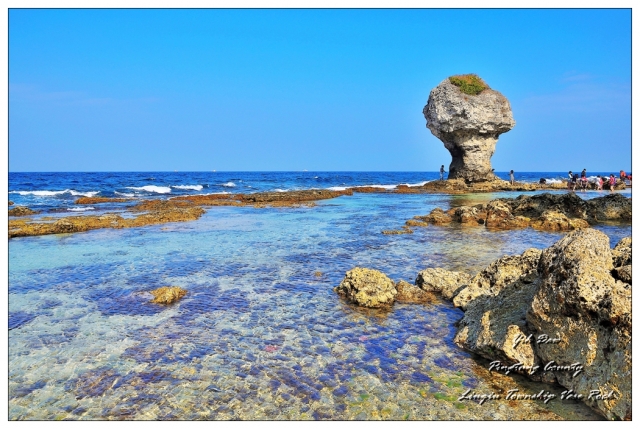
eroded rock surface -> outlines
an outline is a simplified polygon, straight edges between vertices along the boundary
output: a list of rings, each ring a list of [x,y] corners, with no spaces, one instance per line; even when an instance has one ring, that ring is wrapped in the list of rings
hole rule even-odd
[[[434,209],[428,216],[416,216],[415,219],[438,225],[445,225],[453,222],[468,225],[482,225],[494,229],[512,229],[530,227],[540,230],[549,231],[569,231],[584,228],[602,221],[631,221],[632,217],[631,199],[618,194],[612,194],[588,200],[584,200],[573,193],[554,195],[546,193],[532,196],[522,195],[514,199],[505,198],[493,200],[486,204],[455,207],[445,211],[439,208]]]
[[[465,94],[447,78],[431,91],[428,102],[423,111],[429,130],[444,143],[445,148],[451,153],[452,159],[449,169],[449,179],[461,178],[468,182],[479,182],[495,180],[490,160],[494,152],[499,135],[512,129],[515,125],[509,102],[502,94],[489,88],[476,95]]]
[[[429,292],[437,292],[447,299],[452,299],[459,290],[468,283],[471,277],[465,273],[445,270],[440,268],[429,268],[419,272],[415,282],[416,285],[422,289]]]
[[[347,272],[341,283],[334,290],[349,301],[365,307],[376,308],[384,307],[392,305],[397,294],[395,283],[388,277],[384,274],[376,270],[365,268],[357,267]]]
[[[397,302],[412,303],[428,303],[433,301],[433,297],[431,293],[426,292],[420,288],[407,282],[401,279],[396,285],[397,294],[395,298]]]
[[[541,253],[539,249],[532,248],[525,251],[522,255],[510,256],[505,256],[495,261],[486,268],[476,275],[467,283],[466,287],[459,291],[453,299],[454,305],[466,310],[468,303],[482,296],[488,295],[493,296],[497,295],[502,289],[508,286],[522,277],[536,273],[538,263]]]
[[[35,211],[24,206],[17,206],[7,211],[9,216],[11,216],[15,217],[26,216],[39,213],[38,211]]]
[[[631,285],[614,276],[631,275],[630,264],[631,238],[624,238],[612,252],[607,235],[599,231],[588,228],[570,233],[550,247],[542,251],[530,249],[518,257],[501,258],[471,280],[468,286],[455,296],[454,303],[467,311],[458,325],[459,329],[454,341],[462,347],[492,360],[498,360],[504,365],[522,364],[524,369],[520,372],[534,379],[557,383],[584,396],[585,403],[610,419],[631,419]],[[569,368],[573,365],[581,370],[553,370],[554,366]],[[518,258],[523,266],[521,276],[517,272]],[[555,339],[549,342],[536,340],[545,337]],[[601,396],[589,399],[589,394]]]
[[[150,302],[160,304],[170,304],[177,301],[186,295],[187,291],[179,287],[175,286],[168,287],[161,287],[150,292],[155,298]]]

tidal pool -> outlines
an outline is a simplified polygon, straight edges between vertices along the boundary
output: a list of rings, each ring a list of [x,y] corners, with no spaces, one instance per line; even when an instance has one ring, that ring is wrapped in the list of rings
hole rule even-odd
[[[442,419],[600,419],[584,403],[571,401],[488,401],[483,404],[456,399],[469,389],[482,394],[517,389],[525,393],[562,392],[560,387],[489,372],[487,363],[458,348],[452,341],[461,312],[445,300],[426,305],[397,304],[389,311],[360,309],[344,302],[332,291],[351,267],[360,266],[378,269],[393,279],[413,282],[419,270],[433,266],[474,273],[501,256],[549,246],[563,235],[530,230],[491,232],[482,227],[425,227],[407,235],[382,235],[381,230],[396,229],[412,216],[428,214],[433,208],[467,204],[464,196],[360,194],[323,201],[311,208],[283,208],[213,207],[198,221],[120,230],[99,230],[76,234],[19,238],[9,240],[9,418],[13,420],[104,419],[168,420],[175,419]],[[185,298],[170,306],[151,304],[149,290],[173,284],[189,291]],[[631,225],[608,225],[597,227],[610,236],[612,246],[631,233]],[[507,194],[486,194],[486,200]],[[466,199],[481,202],[476,195]]]

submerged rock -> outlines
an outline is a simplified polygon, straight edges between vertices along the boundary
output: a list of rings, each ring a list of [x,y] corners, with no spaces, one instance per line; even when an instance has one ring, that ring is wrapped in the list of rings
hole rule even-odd
[[[170,304],[177,301],[186,295],[187,291],[179,287],[175,286],[169,287],[162,287],[157,289],[150,292],[155,298],[150,302],[160,304]]]
[[[415,284],[423,290],[431,292],[438,292],[445,298],[451,300],[459,290],[467,284],[471,277],[465,273],[445,270],[440,268],[429,268],[419,272],[415,282]]]
[[[79,197],[75,202],[75,204],[79,204],[86,205],[90,204],[109,203],[118,203],[131,201],[131,199],[125,198],[119,198],[97,197]]]
[[[475,75],[465,75],[445,79],[431,91],[427,104],[422,112],[427,121],[427,128],[444,143],[445,148],[451,153],[452,159],[449,169],[448,179],[463,179],[467,182],[479,182],[495,180],[490,161],[500,134],[507,132],[515,126],[509,101],[500,93],[491,89]],[[463,80],[475,80],[481,90],[476,94],[465,93],[457,83],[456,78]]]
[[[433,297],[430,293],[426,292],[420,288],[407,282],[403,280],[396,283],[396,288],[397,292],[396,299],[398,302],[411,303],[428,303],[433,301]]]
[[[550,247],[542,251],[531,249],[516,257],[504,257],[493,263],[470,281],[468,286],[455,296],[454,303],[466,310],[454,341],[463,348],[505,365],[521,364],[525,367],[520,372],[534,379],[558,383],[583,395],[586,403],[610,419],[631,419],[631,285],[614,277],[631,276],[630,265],[624,255],[630,254],[631,238],[624,238],[612,252],[609,246],[609,238],[603,233],[593,229],[582,229],[570,233]],[[561,369],[573,366],[573,370]]]
[[[378,308],[392,305],[397,294],[396,286],[392,280],[384,274],[376,270],[357,267],[347,272],[341,283],[333,290],[350,301],[364,307]]]

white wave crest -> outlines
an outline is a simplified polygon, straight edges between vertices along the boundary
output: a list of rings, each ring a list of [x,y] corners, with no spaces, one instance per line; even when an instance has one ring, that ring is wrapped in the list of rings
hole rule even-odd
[[[122,193],[117,191],[113,192],[118,195],[120,195],[126,197],[135,197],[135,193]]]
[[[80,192],[72,190],[70,190],[71,195],[76,196],[94,197],[96,195],[100,192],[98,191]]]
[[[83,211],[94,210],[94,208],[92,207],[76,207],[72,208],[67,208],[68,211],[80,212]]]
[[[280,189],[278,188],[273,191],[275,192],[286,192],[289,190],[285,189]]]
[[[223,192],[205,193],[194,194],[190,194],[190,196],[204,196],[215,195],[219,195],[230,194],[230,192],[223,191]]]
[[[173,187],[171,188],[186,190],[194,190],[198,191],[203,189],[203,186],[201,185],[175,185],[170,187]]]
[[[166,187],[150,185],[146,185],[148,186],[136,187],[127,187],[127,189],[131,189],[136,190],[162,194],[170,193],[171,191],[170,187]]]
[[[45,190],[35,191],[12,191],[8,193],[23,195],[31,195],[41,197],[47,197],[61,195],[66,194],[70,194],[74,196],[81,196],[92,197],[98,194],[100,191],[95,191],[81,192],[69,189],[67,189],[60,191],[49,191]]]
[[[221,186],[230,187],[234,187],[237,185],[231,181],[226,183],[221,185]]]
[[[410,187],[418,187],[423,186],[427,183],[429,183],[429,181],[423,181],[423,182],[412,184],[407,184],[409,183],[403,184]]]
[[[351,188],[369,188],[367,187],[381,188],[389,190],[397,188],[398,185],[387,185],[373,184],[371,185],[360,185],[344,187],[345,186],[337,186],[326,188],[327,190],[336,191],[342,191]],[[422,184],[409,185],[407,184],[409,186],[422,186]]]

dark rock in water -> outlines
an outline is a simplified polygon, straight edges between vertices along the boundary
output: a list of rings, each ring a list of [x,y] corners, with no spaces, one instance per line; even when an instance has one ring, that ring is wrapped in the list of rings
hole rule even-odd
[[[462,384],[463,386],[468,388],[472,388],[472,389],[478,386],[478,380],[474,378],[468,378],[464,380],[463,379]]]
[[[15,388],[11,393],[10,397],[22,397],[26,396],[34,391],[42,388],[46,385],[46,381],[39,381],[32,384]]]
[[[77,379],[70,381],[65,385],[66,390],[73,392],[79,400],[85,397],[95,397],[102,396],[107,391],[112,389],[112,387],[121,375],[111,369],[103,368],[99,368],[81,374]]]
[[[338,397],[345,396],[348,392],[348,388],[345,386],[341,386],[333,391],[333,395]]]
[[[34,319],[35,319],[36,315],[23,312],[14,312],[10,313],[9,312],[8,327],[9,330],[15,329],[23,325],[28,323]]]
[[[442,356],[435,359],[434,358],[434,363],[438,366],[446,369],[453,370],[455,369],[455,365],[453,363],[451,359],[445,356]]]
[[[425,382],[430,383],[434,381],[427,375],[416,371],[411,374],[411,381],[416,382],[421,382],[419,383]]]

